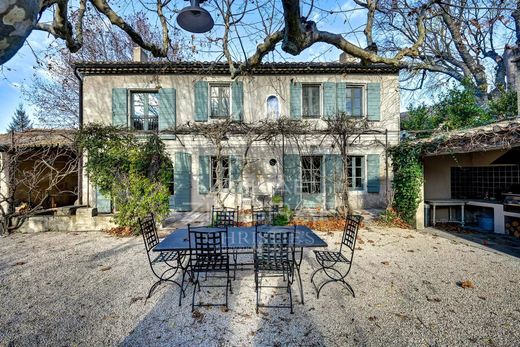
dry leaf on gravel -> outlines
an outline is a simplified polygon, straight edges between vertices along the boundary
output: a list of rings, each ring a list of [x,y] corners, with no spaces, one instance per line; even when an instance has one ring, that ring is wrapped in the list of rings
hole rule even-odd
[[[204,314],[197,310],[194,310],[192,314],[192,318],[193,318],[198,321],[200,322],[204,318]]]
[[[375,316],[371,316],[367,319],[369,319],[369,321],[373,321],[377,320],[377,317]]]
[[[390,264],[389,261],[382,261],[381,264],[385,265],[389,265]]]
[[[427,301],[432,302],[441,302],[441,299],[439,298],[431,298],[428,296],[426,296]]]
[[[111,266],[107,266],[100,268],[100,271],[107,271],[111,269]]]
[[[470,288],[475,288],[475,286],[471,280],[465,280],[463,281],[458,281],[456,284],[460,287],[465,289]]]
[[[26,262],[24,261],[19,261],[14,264],[12,265],[15,266],[20,266],[26,264]]]
[[[224,313],[229,311],[229,308],[224,306],[221,306],[220,309],[220,311]]]

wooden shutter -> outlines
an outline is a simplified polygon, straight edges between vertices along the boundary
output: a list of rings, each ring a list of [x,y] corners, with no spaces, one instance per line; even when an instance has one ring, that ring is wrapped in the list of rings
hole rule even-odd
[[[297,82],[295,82],[290,84],[290,118],[293,119],[301,119],[302,115],[302,84]]]
[[[243,104],[244,98],[243,83],[242,81],[235,81],[231,84],[232,102],[232,120],[237,121],[243,121],[243,111],[244,109]]]
[[[209,109],[208,111],[209,103],[209,86],[208,82],[204,81],[196,81],[194,85],[194,107],[195,111],[194,120],[197,121],[207,121],[208,117]]]
[[[340,155],[336,154],[330,154],[324,156],[325,168],[325,187],[326,205],[326,209],[335,209],[335,198],[337,192],[338,194],[341,190],[342,184],[342,160]]]
[[[233,181],[234,189],[235,193],[240,193],[241,191],[241,175],[242,161],[240,156],[232,155],[230,157],[230,178],[232,183]]]
[[[324,102],[323,100],[324,106],[324,112],[325,118],[330,118],[335,116],[337,111],[336,100],[336,84],[331,82],[326,82],[323,84]]]
[[[290,208],[294,209],[299,205],[301,198],[301,157],[297,154],[285,154],[284,157],[284,166],[283,170],[284,172],[285,194],[285,202]]]
[[[175,152],[175,164],[174,174],[175,190],[173,199],[174,201],[174,209],[177,211],[191,211],[191,179],[192,175],[191,164],[191,154],[182,152]]]
[[[127,89],[123,88],[112,88],[112,125],[117,126],[124,127],[128,127],[128,96]]]
[[[367,193],[380,193],[380,154],[367,154]]]
[[[176,90],[172,88],[161,88],[159,91],[159,131],[170,130],[174,130],[176,123]],[[175,135],[171,133],[165,133],[160,135],[162,139],[175,139]]]
[[[104,213],[102,214],[112,213],[112,202],[110,197],[103,194],[102,194],[98,188],[96,188],[96,206],[98,213]]]
[[[380,121],[381,103],[381,90],[380,83],[367,83],[367,119],[371,121]]]
[[[338,114],[345,113],[346,111],[346,84],[345,82],[341,82],[336,84],[336,96],[337,112]]]
[[[211,185],[210,178],[210,156],[199,155],[199,183],[198,188],[199,194],[208,194],[210,191],[210,183]]]

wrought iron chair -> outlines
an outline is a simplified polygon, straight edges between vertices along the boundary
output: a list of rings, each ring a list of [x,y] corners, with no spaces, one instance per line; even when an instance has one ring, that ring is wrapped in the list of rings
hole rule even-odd
[[[159,243],[159,239],[153,213],[141,219],[141,218],[138,219],[139,224],[143,238],[148,259],[153,275],[159,279],[153,284],[148,293],[147,298],[150,298],[154,290],[162,283],[172,283],[178,285],[181,290],[179,297],[179,307],[181,304],[182,297],[185,296],[183,285],[172,279],[176,274],[179,269],[183,270],[183,266],[184,254],[181,252],[160,252],[155,257],[152,253],[155,246]],[[157,271],[158,264],[164,264],[167,268],[165,270]]]
[[[273,206],[269,209],[256,209],[252,206],[251,205],[252,217],[252,222],[254,226],[259,225],[265,225],[270,224],[272,225],[276,217],[279,212],[278,206]]]
[[[190,250],[189,254],[188,269],[192,281],[194,285],[192,300],[192,312],[196,306],[228,306],[228,292],[232,292],[229,258],[227,243],[227,227],[222,228],[210,227],[192,227],[188,224]],[[201,303],[195,304],[195,297],[197,289],[200,293],[201,287],[225,287],[225,304]],[[226,285],[201,285],[199,278],[200,273],[208,274],[209,273],[224,273],[224,276],[210,276],[216,278],[226,278]]]
[[[291,286],[294,279],[295,238],[296,226],[290,227],[275,227],[255,226],[255,233],[254,265],[255,273],[256,305],[256,312],[258,313],[260,307],[290,308],[291,314],[293,313],[292,291]],[[279,288],[286,288],[289,296],[289,305],[265,305],[260,303],[260,291],[262,287]],[[262,285],[262,279],[267,273],[271,277],[282,277],[283,281],[287,281],[286,285],[280,286],[268,286]]]
[[[354,253],[357,234],[359,227],[363,217],[359,215],[349,215],[346,219],[345,229],[343,233],[339,251],[314,251],[316,259],[320,266],[321,267],[312,273],[311,281],[317,291],[317,299],[322,288],[329,283],[336,282],[342,283],[352,294],[354,298],[355,296],[354,290],[345,280],[351,268]],[[329,279],[327,280],[318,287],[314,281],[314,276],[320,272],[324,272]],[[337,265],[345,264],[347,268],[341,271],[337,269]]]
[[[238,217],[239,205],[235,208],[217,208],[214,206],[212,206],[211,223],[211,227],[225,227],[238,226]]]

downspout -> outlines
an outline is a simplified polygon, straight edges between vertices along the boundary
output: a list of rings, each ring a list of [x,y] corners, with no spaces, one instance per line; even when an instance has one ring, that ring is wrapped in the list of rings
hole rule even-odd
[[[74,74],[79,82],[79,107],[78,114],[79,130],[81,131],[83,127],[83,80],[78,72],[78,68],[77,65],[74,69]],[[81,151],[78,154],[78,200],[80,205],[83,205],[83,155]],[[87,186],[87,200],[86,205],[89,206],[89,189]]]

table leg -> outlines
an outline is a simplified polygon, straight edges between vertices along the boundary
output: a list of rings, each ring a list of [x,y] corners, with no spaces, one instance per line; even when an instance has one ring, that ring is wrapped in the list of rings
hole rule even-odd
[[[296,261],[295,261],[297,276],[298,274],[299,285],[301,301],[302,305],[304,304],[304,297],[302,281],[300,270],[301,262],[302,264],[303,252],[303,247],[301,247],[300,250],[300,256],[298,260]]]

